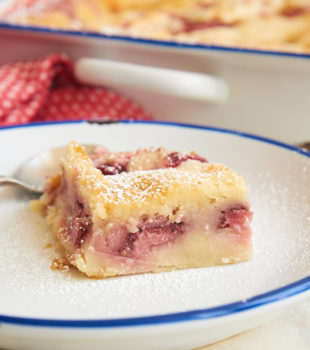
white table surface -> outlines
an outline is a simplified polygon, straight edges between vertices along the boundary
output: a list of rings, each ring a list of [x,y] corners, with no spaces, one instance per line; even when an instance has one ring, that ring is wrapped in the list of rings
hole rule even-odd
[[[268,323],[215,344],[200,348],[198,350],[279,350],[310,350],[310,298],[306,301],[304,301],[291,308],[284,314],[280,317]]]

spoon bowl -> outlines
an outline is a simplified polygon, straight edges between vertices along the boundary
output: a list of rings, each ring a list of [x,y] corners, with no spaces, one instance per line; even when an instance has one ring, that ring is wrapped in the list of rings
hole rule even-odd
[[[44,189],[45,182],[47,177],[55,174],[60,170],[59,166],[60,160],[65,154],[66,148],[68,146],[62,146],[55,148],[38,153],[34,155],[29,158],[18,167],[11,177],[0,175],[0,185],[5,185],[9,184],[17,186],[33,193],[42,194]],[[97,146],[92,144],[83,144],[84,147],[87,153],[93,153]]]

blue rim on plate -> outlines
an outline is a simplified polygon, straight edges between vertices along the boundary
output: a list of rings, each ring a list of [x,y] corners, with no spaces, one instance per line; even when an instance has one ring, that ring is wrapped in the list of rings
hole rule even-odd
[[[0,314],[0,327],[2,323],[17,325],[45,327],[72,328],[109,328],[159,325],[183,322],[204,320],[227,316],[250,310],[273,303],[290,298],[297,295],[310,290],[310,275],[302,279],[298,280],[283,287],[264,293],[258,295],[248,299],[215,307],[193,310],[189,311],[140,317],[109,319],[79,319],[75,320],[69,319],[50,319],[19,317],[9,316]],[[129,124],[139,124],[169,126],[203,130],[229,134],[258,141],[269,144],[289,150],[310,158],[310,153],[299,148],[282,142],[252,134],[240,132],[228,129],[210,127],[206,126],[173,122],[153,121],[130,121],[122,120],[114,123]],[[51,125],[89,123],[86,121],[71,121],[69,122],[54,122],[29,124],[0,127],[0,132],[10,129],[19,128],[45,126]],[[98,124],[106,124],[100,122]]]
[[[304,53],[298,53],[282,51],[273,51],[245,48],[239,47],[202,44],[203,43],[195,44],[182,42],[141,38],[116,35],[109,35],[97,32],[72,30],[57,29],[45,27],[35,26],[18,25],[0,21],[0,29],[13,30],[24,32],[29,32],[51,34],[65,35],[79,37],[83,37],[103,39],[111,41],[119,41],[141,45],[148,45],[156,47],[161,47],[192,50],[213,51],[220,51],[237,53],[254,54],[273,56],[280,56],[310,59],[310,54]]]

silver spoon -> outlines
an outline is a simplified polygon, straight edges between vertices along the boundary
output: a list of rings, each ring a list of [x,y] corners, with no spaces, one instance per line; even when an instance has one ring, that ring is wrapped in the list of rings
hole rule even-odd
[[[59,162],[61,158],[65,155],[66,146],[62,146],[36,154],[21,164],[14,173],[12,177],[0,175],[0,185],[8,185],[8,184],[17,186],[25,190],[38,194],[42,194],[43,193],[46,177],[54,174],[59,171]],[[83,144],[84,147],[87,153],[92,153],[98,145]]]

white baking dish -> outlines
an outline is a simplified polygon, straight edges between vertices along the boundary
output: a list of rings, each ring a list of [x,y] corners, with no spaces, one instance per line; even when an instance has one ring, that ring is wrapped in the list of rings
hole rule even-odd
[[[275,52],[268,52],[196,45],[109,36],[96,33],[75,32],[17,26],[0,23],[0,43],[1,51],[0,64],[39,57],[52,52],[65,52],[75,59],[86,57],[99,58],[115,62],[123,62],[145,66],[140,72],[138,87],[134,78],[128,78],[125,85],[107,81],[107,85],[138,101],[156,119],[200,124],[228,128],[267,136],[291,143],[298,143],[310,140],[310,99],[307,94],[310,89],[310,55],[303,55]],[[166,68],[182,71],[199,73],[198,77],[210,79],[217,92],[210,90],[204,98],[203,91],[190,85],[190,76],[184,76],[182,94],[174,93],[173,86],[179,87],[180,80],[167,79],[165,85],[165,71],[148,70],[147,67],[158,68]],[[152,78],[158,73],[163,82],[162,86],[169,85],[169,91],[158,91]],[[132,68],[139,70],[139,65]],[[103,74],[103,82],[107,75]]]

